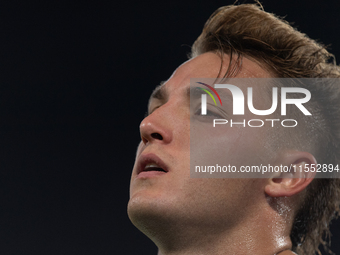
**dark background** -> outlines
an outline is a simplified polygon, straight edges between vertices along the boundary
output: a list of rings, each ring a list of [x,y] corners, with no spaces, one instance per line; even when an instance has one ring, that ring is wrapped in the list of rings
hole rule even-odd
[[[167,79],[178,65],[187,59],[186,55],[190,50],[190,46],[199,34],[205,21],[216,8],[234,1],[129,1],[124,3],[112,1],[101,2],[27,1],[1,1],[0,6],[0,151],[0,254],[156,254],[156,247],[130,223],[126,214],[129,180],[139,136],[138,126],[144,115],[149,94],[160,81]],[[338,1],[320,1],[314,4],[310,1],[264,0],[263,4],[266,10],[283,16],[311,37],[331,46],[330,51],[340,58],[340,5]],[[334,251],[340,255],[340,226],[339,221],[332,226]]]

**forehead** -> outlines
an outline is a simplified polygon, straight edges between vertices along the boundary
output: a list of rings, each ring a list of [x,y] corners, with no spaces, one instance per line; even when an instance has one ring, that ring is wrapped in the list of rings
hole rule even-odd
[[[229,55],[224,55],[222,60],[219,55],[209,52],[198,56],[185,62],[177,68],[169,79],[156,88],[151,98],[158,98],[159,95],[170,94],[174,92],[182,93],[182,90],[187,90],[190,84],[190,78],[217,78],[222,77],[227,72],[230,61]],[[242,64],[239,71],[235,77],[236,78],[269,78],[273,76],[254,61],[251,60],[246,57],[242,57]]]

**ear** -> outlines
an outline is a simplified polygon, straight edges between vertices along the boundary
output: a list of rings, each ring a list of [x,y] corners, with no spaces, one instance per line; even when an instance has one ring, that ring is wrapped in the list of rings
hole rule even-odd
[[[280,172],[268,179],[268,181],[265,187],[265,193],[272,197],[276,197],[291,196],[297,194],[306,188],[309,184],[314,178],[316,173],[316,168],[317,164],[316,160],[313,155],[307,152],[295,151],[287,151],[282,153],[277,159],[275,163],[278,165],[290,166],[288,173]]]

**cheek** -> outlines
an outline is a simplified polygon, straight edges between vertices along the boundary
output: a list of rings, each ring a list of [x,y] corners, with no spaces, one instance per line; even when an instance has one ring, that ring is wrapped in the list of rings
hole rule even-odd
[[[238,220],[235,218],[241,218],[245,211],[244,208],[251,205],[259,194],[256,191],[253,185],[254,181],[249,179],[212,179],[202,178],[200,179],[192,178],[187,180],[181,191],[176,198],[175,206],[182,211],[186,213],[188,218],[201,218],[202,221],[210,221],[214,222],[218,218],[221,225],[220,219],[226,219],[230,225],[232,221]]]
[[[196,127],[191,129],[191,149],[190,147],[191,155],[191,170],[194,171],[195,166],[216,166],[216,164],[223,166],[231,165],[232,166],[239,167],[242,165],[254,165],[263,163],[265,158],[268,153],[266,152],[267,148],[265,145],[265,130],[260,128],[242,127],[231,127],[226,125],[210,129]]]

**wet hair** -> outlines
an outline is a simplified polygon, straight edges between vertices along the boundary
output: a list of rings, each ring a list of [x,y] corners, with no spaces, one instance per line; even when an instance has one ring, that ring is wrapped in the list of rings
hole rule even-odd
[[[259,4],[241,4],[222,7],[215,11],[207,21],[201,34],[192,45],[191,58],[207,52],[215,52],[222,55],[227,53],[230,57],[229,67],[224,76],[231,77],[235,75],[242,65],[242,57],[245,56],[255,61],[263,68],[278,78],[340,78],[340,68],[336,65],[334,56],[328,52],[324,46],[309,38],[304,34],[296,30],[285,21],[273,14],[265,12]],[[302,255],[309,255],[319,251],[320,244],[324,245],[325,249],[332,253],[328,248],[330,238],[329,223],[340,214],[340,178],[329,179],[314,179],[307,188],[304,198],[296,212],[290,235],[294,251]],[[317,127],[313,137],[314,145],[317,149],[314,155],[319,163],[326,162],[335,166],[340,163],[340,87],[335,84],[325,84],[325,86],[317,86],[313,88],[308,88],[313,96],[313,116],[318,118],[322,124]]]

